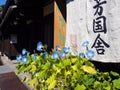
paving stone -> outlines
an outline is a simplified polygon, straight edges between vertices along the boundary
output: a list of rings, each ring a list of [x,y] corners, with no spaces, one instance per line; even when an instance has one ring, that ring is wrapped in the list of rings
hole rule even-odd
[[[0,74],[0,90],[28,90],[24,85],[19,79],[14,72],[10,72],[8,73],[4,73]]]
[[[4,64],[1,66],[0,67],[0,74],[8,73],[12,72],[16,73],[17,69],[16,68],[16,64],[19,63],[15,61],[17,60],[11,60],[6,56],[2,56],[1,58],[1,62]],[[25,77],[28,77],[29,79],[30,75],[23,73],[20,74],[16,76],[21,80]],[[29,87],[27,83],[23,82],[23,83],[27,88],[29,90],[34,90],[34,89]],[[17,90],[16,88],[15,90]],[[1,90],[1,89],[0,88],[0,90]],[[2,88],[2,90],[3,90],[3,89]],[[13,90],[14,90],[14,89],[13,88]],[[22,89],[21,88],[21,90],[22,90]]]

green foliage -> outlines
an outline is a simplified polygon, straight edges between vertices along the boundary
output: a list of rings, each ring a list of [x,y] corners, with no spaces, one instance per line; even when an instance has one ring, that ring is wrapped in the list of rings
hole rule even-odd
[[[44,53],[45,52],[40,52],[42,53],[36,54],[36,58],[34,61],[33,58],[34,54],[28,55],[28,60],[25,65],[21,62],[18,63],[16,67],[18,68],[17,74],[19,74],[22,72],[27,73],[31,76],[28,81],[27,79],[26,76],[23,81],[27,81],[30,86],[34,86],[34,89],[37,90],[51,90],[54,88],[58,88],[58,90],[119,90],[120,88],[120,75],[117,73],[112,71],[110,72],[99,72],[99,70],[95,68],[93,64],[86,58],[81,57],[77,56],[73,56],[69,53],[63,58],[59,58],[56,60],[55,61],[52,57],[52,54],[55,52],[52,52],[47,56],[44,58],[42,57]],[[60,53],[63,51],[59,50],[59,54]]]
[[[75,88],[75,90],[86,90],[86,87],[84,85],[80,85],[78,84]]]
[[[120,89],[120,78],[118,79],[113,80],[114,89]]]

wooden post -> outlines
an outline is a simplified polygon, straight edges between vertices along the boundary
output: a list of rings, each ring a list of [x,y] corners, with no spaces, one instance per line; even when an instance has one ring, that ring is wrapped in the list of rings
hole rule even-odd
[[[55,0],[54,3],[54,47],[56,47],[56,45],[59,45],[61,49],[62,48],[65,46],[66,29],[66,13],[65,15],[66,11],[66,1],[64,0]]]

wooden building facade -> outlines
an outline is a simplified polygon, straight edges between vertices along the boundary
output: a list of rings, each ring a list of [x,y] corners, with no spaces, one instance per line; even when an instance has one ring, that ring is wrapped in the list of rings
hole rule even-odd
[[[15,56],[20,53],[21,53],[22,48],[27,48],[25,49],[31,52],[32,52],[36,49],[36,45],[38,41],[40,41],[47,45],[49,50],[50,49],[54,48],[58,44],[61,48],[64,47],[65,43],[66,25],[66,1],[64,0],[7,0],[7,1],[0,16],[0,51],[5,54],[9,57]]]

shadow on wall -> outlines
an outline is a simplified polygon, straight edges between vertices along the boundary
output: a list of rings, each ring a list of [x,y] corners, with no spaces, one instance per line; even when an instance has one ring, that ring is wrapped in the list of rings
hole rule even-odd
[[[66,0],[66,2],[67,4],[71,2],[71,1],[75,1],[73,0]]]

